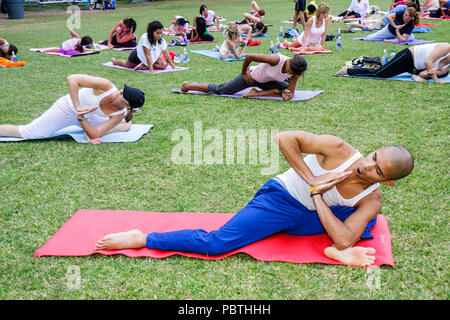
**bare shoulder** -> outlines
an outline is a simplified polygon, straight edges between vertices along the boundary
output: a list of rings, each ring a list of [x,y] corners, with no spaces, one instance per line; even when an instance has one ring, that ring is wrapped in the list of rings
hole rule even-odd
[[[372,192],[368,195],[361,199],[355,206],[359,209],[364,209],[369,211],[373,211],[377,213],[381,210],[382,206],[382,197],[380,188],[377,188]]]

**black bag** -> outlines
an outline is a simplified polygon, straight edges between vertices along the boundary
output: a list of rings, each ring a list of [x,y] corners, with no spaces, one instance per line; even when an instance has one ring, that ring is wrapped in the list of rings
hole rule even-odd
[[[382,63],[380,57],[371,57],[361,56],[352,60],[352,64],[354,67],[365,68],[378,68],[382,66]]]

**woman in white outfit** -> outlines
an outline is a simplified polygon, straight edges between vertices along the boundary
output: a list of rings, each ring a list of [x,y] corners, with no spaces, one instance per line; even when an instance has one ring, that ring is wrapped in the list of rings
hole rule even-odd
[[[0,136],[14,137],[28,139],[34,139],[47,138],[60,129],[73,125],[77,125],[83,129],[90,143],[96,144],[101,143],[101,137],[108,133],[128,130],[131,124],[133,109],[141,107],[145,100],[145,94],[141,90],[124,85],[124,90],[118,90],[108,79],[80,74],[71,74],[67,78],[69,93],[60,98],[43,114],[26,125],[14,125],[8,124],[0,125]]]
[[[328,15],[330,8],[326,3],[321,3],[316,11],[316,15],[311,18],[313,19],[308,19],[304,32],[293,42],[284,41],[284,45],[287,49],[290,47],[297,48],[301,47],[301,51],[319,51],[324,49],[328,22]]]

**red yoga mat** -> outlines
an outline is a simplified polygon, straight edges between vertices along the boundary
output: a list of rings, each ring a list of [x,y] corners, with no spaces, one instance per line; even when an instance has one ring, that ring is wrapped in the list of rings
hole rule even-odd
[[[149,249],[103,250],[95,251],[95,243],[107,234],[137,229],[145,233],[173,231],[183,229],[203,229],[207,231],[216,230],[230,219],[235,214],[229,213],[174,213],[102,210],[78,210],[45,244],[34,253],[34,257],[49,256],[85,256],[97,253],[107,255],[122,254],[129,257],[140,257],[165,258],[176,254],[184,256],[211,260],[222,259],[237,253],[245,253],[258,260],[267,261],[281,261],[293,263],[313,263],[342,264],[324,256],[323,252],[325,248],[332,245],[330,238],[325,234],[309,236],[295,236],[279,233],[243,247],[223,254],[212,256],[184,252]],[[383,215],[378,215],[378,219],[371,232],[375,239],[359,241],[356,246],[371,247],[376,249],[376,260],[373,266],[386,265],[394,266],[390,234],[386,219]]]

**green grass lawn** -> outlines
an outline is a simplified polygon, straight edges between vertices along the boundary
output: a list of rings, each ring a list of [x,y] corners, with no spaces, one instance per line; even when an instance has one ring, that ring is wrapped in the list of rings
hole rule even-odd
[[[326,48],[334,50],[333,54],[307,56],[309,67],[296,89],[325,90],[322,94],[306,102],[288,102],[254,99],[246,100],[201,96],[172,94],[169,88],[179,88],[184,81],[221,83],[230,80],[240,72],[241,62],[223,62],[192,54],[186,71],[154,75],[108,68],[100,65],[113,57],[127,59],[128,52],[103,51],[99,54],[80,58],[63,58],[30,52],[27,48],[56,46],[70,37],[66,29],[67,15],[54,15],[39,15],[20,20],[0,19],[0,36],[19,48],[18,57],[27,60],[25,67],[0,69],[0,123],[25,124],[44,112],[56,99],[67,93],[66,76],[73,73],[82,73],[109,78],[121,89],[124,83],[143,89],[147,98],[143,112],[135,116],[134,123],[152,123],[155,127],[137,143],[91,145],[79,144],[70,139],[0,144],[0,270],[0,299],[437,299],[449,299],[448,175],[449,157],[449,104],[448,85],[333,77],[345,62],[361,55],[381,56],[384,48],[398,52],[405,46],[348,40],[359,34],[343,34],[343,51],[336,52],[336,41],[326,42]],[[384,200],[382,212],[387,218],[390,226],[395,267],[379,267],[380,287],[368,287],[369,272],[365,269],[321,264],[295,264],[257,261],[243,253],[215,262],[175,256],[166,259],[128,258],[124,256],[52,257],[33,258],[33,252],[41,246],[79,209],[102,209],[177,212],[237,212],[272,175],[261,175],[264,164],[175,164],[170,157],[177,142],[171,139],[176,129],[184,129],[194,135],[194,121],[200,121],[204,130],[216,129],[225,134],[227,129],[281,130],[300,129],[316,133],[339,135],[365,154],[383,145],[401,144],[413,151],[417,165],[412,174],[392,188],[382,187]],[[166,27],[176,13],[193,20],[201,3],[195,0],[150,2],[131,5],[121,0],[116,11],[82,11],[80,35],[90,35],[96,41],[105,40],[112,25],[125,17],[136,19],[138,37],[145,32],[148,22],[159,19]],[[292,27],[279,21],[292,18],[294,5],[292,0],[258,2],[267,12],[265,22],[275,25],[268,32],[276,37],[280,26]],[[238,19],[249,10],[250,1],[206,1],[209,8],[229,21]],[[416,34],[417,38],[448,42],[449,22],[433,21],[432,33]],[[75,267],[80,271],[81,287],[71,290],[68,286],[67,272]],[[331,3],[331,14],[336,15],[348,7],[350,0],[336,0]],[[265,38],[260,46],[249,47],[247,52],[269,53],[270,39]],[[328,34],[335,34],[343,24],[329,24]],[[279,152],[279,173],[289,167]],[[190,45],[187,50],[212,48],[212,44]],[[387,10],[387,1],[375,0],[370,2]],[[213,33],[220,45],[223,38],[222,33]],[[172,47],[179,54],[183,47]],[[165,36],[168,43],[175,37]]]

